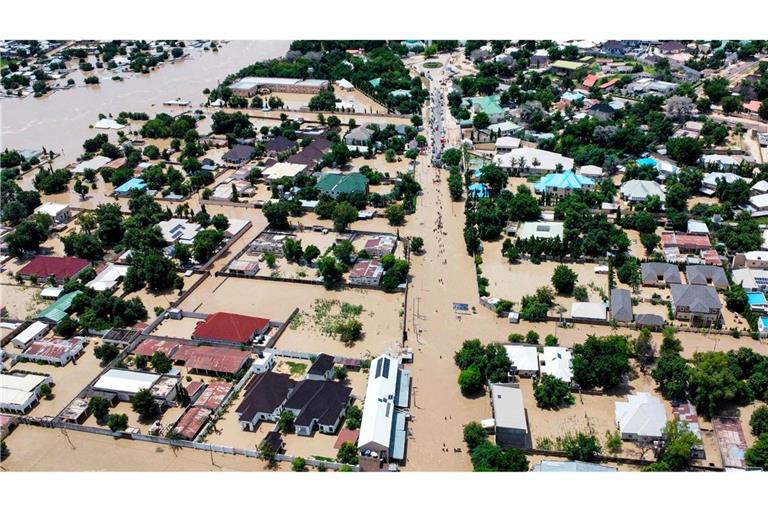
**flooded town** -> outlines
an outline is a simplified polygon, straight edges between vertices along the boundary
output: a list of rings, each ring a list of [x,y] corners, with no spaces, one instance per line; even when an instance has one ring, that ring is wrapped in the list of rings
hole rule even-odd
[[[764,40],[475,39],[369,40],[8,40],[0,42],[2,136],[0,190],[0,419],[3,471],[431,472],[749,473],[768,471],[768,42]]]

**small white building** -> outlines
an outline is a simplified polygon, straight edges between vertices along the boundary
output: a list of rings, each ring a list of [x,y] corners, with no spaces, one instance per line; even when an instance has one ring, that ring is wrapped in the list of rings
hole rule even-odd
[[[667,417],[662,400],[648,393],[641,392],[630,396],[626,402],[615,402],[615,419],[623,440],[636,441],[649,441],[660,440],[663,436],[663,431],[667,422]]]
[[[69,204],[46,202],[35,208],[34,213],[41,213],[49,215],[57,224],[63,224],[69,221],[71,217],[71,210]]]
[[[106,267],[91,281],[86,284],[87,287],[98,291],[112,290],[116,288],[121,279],[124,279],[128,272],[129,266],[111,263]]]
[[[513,137],[504,136],[497,139],[495,143],[495,148],[497,153],[505,153],[520,147],[521,140],[519,138]]]
[[[103,156],[99,155],[94,157],[89,160],[81,162],[71,170],[72,174],[81,174],[87,169],[91,169],[96,171],[110,163],[113,159]]]
[[[274,367],[275,362],[274,355],[270,352],[264,352],[261,356],[254,359],[251,368],[252,372],[257,374],[264,373],[270,370]]]
[[[604,171],[601,167],[593,165],[586,165],[579,168],[578,173],[583,176],[590,178],[596,181],[601,180],[605,175]]]
[[[283,178],[289,178],[294,179],[305,172],[307,166],[303,164],[284,162],[278,162],[271,166],[264,169],[262,173],[262,178],[268,182]]]
[[[30,343],[40,340],[49,332],[51,327],[47,324],[40,321],[36,321],[30,325],[14,337],[12,340],[13,345],[21,349],[25,349]]]
[[[343,78],[338,80],[337,80],[333,83],[340,88],[345,91],[352,91],[355,87],[351,82]]]
[[[196,235],[202,228],[200,224],[181,218],[172,218],[168,220],[159,222],[158,225],[162,233],[163,239],[169,244],[179,243],[188,245],[192,244]]]
[[[517,235],[519,239],[538,238],[554,238],[558,237],[562,240],[564,232],[564,224],[561,222],[534,221],[532,222],[525,222],[520,225],[517,231]]]
[[[505,344],[504,347],[511,364],[510,373],[515,374],[521,377],[535,377],[539,371],[539,363],[537,347],[533,345],[513,344]]]
[[[539,365],[539,370],[541,375],[551,375],[565,382],[570,384],[573,378],[572,359],[572,352],[571,348],[555,346],[545,346],[542,353],[538,353]]]
[[[576,302],[572,304],[571,313],[571,317],[574,319],[584,320],[591,321],[589,320],[605,321],[607,316],[605,304],[601,303],[585,302]]]

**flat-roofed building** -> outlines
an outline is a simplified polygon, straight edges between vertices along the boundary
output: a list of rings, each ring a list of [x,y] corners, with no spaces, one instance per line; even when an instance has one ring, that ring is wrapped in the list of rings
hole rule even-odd
[[[518,344],[505,344],[504,347],[511,364],[510,372],[521,377],[535,377],[539,371],[539,364],[537,347],[532,345]]]
[[[280,179],[287,178],[294,179],[304,173],[307,167],[305,164],[292,163],[286,162],[278,162],[273,165],[264,169],[262,173],[262,177],[265,181],[270,182]]]
[[[330,83],[328,80],[316,79],[308,79],[273,77],[244,77],[230,86],[233,93],[240,96],[250,97],[255,95],[261,91],[294,93],[315,94],[330,87]]]
[[[362,259],[357,261],[349,273],[348,282],[351,284],[371,286],[378,286],[384,273],[383,268],[378,260],[374,259]]]
[[[40,388],[45,384],[51,385],[53,382],[51,376],[25,373],[12,373],[10,374],[0,374],[0,410],[7,412],[12,412],[22,414],[26,414],[38,401],[40,394]]]
[[[495,426],[496,443],[503,448],[512,447],[522,449],[530,448],[531,444],[526,411],[524,405],[522,392],[516,384],[491,384],[491,397]]]
[[[34,213],[42,213],[48,215],[53,219],[55,223],[62,224],[67,222],[71,217],[71,207],[67,204],[47,202],[35,208]]]
[[[392,235],[374,235],[367,239],[365,243],[364,249],[371,257],[381,257],[387,254],[393,253],[397,245],[397,238]]]
[[[519,239],[538,238],[554,238],[558,237],[562,240],[564,232],[564,224],[560,222],[533,221],[531,222],[525,222],[521,224],[517,231],[517,235]]]
[[[40,321],[35,321],[15,336],[12,340],[13,345],[20,349],[24,349],[30,344],[43,338],[50,330],[51,326]]]
[[[509,152],[498,154],[494,157],[494,163],[501,169],[511,173],[516,172],[523,176],[530,175],[540,175],[552,172],[570,170],[574,168],[574,160],[558,153],[532,148],[524,147],[510,150]]]
[[[179,377],[145,372],[133,371],[114,368],[109,370],[99,378],[93,386],[93,391],[115,396],[121,401],[130,401],[135,394],[144,389],[150,390],[154,398],[168,404],[176,397],[176,385],[179,381]]]

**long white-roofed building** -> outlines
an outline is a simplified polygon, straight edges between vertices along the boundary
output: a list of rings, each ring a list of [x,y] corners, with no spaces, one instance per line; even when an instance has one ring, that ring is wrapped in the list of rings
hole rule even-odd
[[[50,385],[53,383],[51,376],[46,375],[19,373],[12,373],[10,374],[0,374],[0,410],[24,414],[36,404],[40,395],[40,389],[44,383]]]
[[[384,354],[371,361],[369,379],[365,399],[359,437],[357,445],[361,455],[360,462],[362,470],[378,470],[382,462],[405,460],[405,456],[407,411],[403,410],[409,406],[410,382],[410,374],[401,368],[399,358]]]

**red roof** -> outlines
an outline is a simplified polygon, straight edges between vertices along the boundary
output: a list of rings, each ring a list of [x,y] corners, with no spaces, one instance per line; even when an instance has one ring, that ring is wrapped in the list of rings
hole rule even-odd
[[[36,341],[30,344],[23,354],[26,356],[39,356],[60,359],[67,354],[74,351],[78,344],[82,349],[82,341],[75,339],[59,339],[49,338]]]
[[[237,343],[247,343],[255,333],[263,331],[269,325],[269,320],[262,318],[221,312],[210,315],[205,321],[198,324],[193,333],[193,338],[205,339]]]
[[[134,354],[139,355],[143,355],[149,357],[153,356],[156,352],[160,352],[170,357],[179,347],[178,343],[172,341],[154,338],[147,338],[140,343],[133,351]]]
[[[222,373],[235,373],[243,366],[250,353],[239,349],[216,346],[198,346],[181,345],[175,352],[172,358],[177,361],[182,361],[187,368],[193,370],[198,370]]]
[[[358,438],[359,434],[359,430],[351,430],[345,427],[339,432],[339,433],[336,441],[334,445],[334,449],[338,449],[346,442],[351,442],[356,445]]]
[[[743,105],[744,109],[745,109],[754,113],[758,112],[761,106],[761,102],[756,100],[753,100]]]
[[[194,403],[194,406],[206,408],[212,410],[216,410],[229,392],[233,386],[223,381],[212,381],[207,387],[200,396]]]
[[[597,76],[593,74],[589,74],[584,80],[581,84],[585,87],[591,87],[597,82],[598,78]]]
[[[211,411],[201,407],[191,407],[178,421],[173,430],[183,438],[185,439],[192,440],[201,429],[211,415]]]
[[[201,381],[192,381],[186,385],[185,389],[187,393],[190,397],[194,396],[204,385],[205,387],[205,383]]]
[[[600,85],[599,88],[602,90],[607,89],[611,87],[618,82],[618,79],[613,79],[611,80],[606,82]]]
[[[709,237],[705,235],[693,235],[668,232],[664,232],[661,236],[663,247],[676,247],[683,251],[697,251],[711,249]]]
[[[35,275],[39,278],[47,278],[52,275],[59,281],[76,275],[90,264],[87,260],[79,258],[66,256],[62,257],[54,256],[37,256],[19,271],[22,275],[27,276]]]

